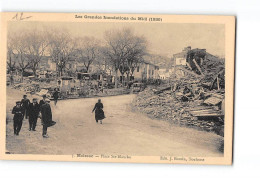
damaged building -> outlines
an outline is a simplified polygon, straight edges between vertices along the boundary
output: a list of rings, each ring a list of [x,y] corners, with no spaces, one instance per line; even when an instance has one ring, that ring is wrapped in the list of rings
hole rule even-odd
[[[197,128],[202,130],[211,131],[223,136],[224,135],[225,87],[225,65],[224,60],[212,55],[205,50],[207,49],[192,49],[189,47],[184,48],[182,52],[173,55],[173,65],[169,83],[159,87],[151,87],[140,93],[139,94],[134,103],[136,108],[155,118],[168,120],[181,125]]]

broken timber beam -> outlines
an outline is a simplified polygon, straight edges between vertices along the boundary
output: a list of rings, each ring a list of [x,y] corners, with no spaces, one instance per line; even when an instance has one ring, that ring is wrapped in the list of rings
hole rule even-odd
[[[203,74],[203,73],[200,67],[197,63],[195,59],[193,59],[193,61],[195,65],[201,74],[202,76]]]

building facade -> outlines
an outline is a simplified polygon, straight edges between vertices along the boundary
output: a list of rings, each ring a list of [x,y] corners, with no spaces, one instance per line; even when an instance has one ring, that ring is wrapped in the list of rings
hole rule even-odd
[[[185,47],[182,51],[182,52],[174,54],[173,55],[173,61],[174,65],[179,66],[179,65],[182,66],[186,66],[186,60],[188,53],[191,49],[191,46],[187,46],[189,47]]]
[[[142,80],[155,79],[159,79],[159,67],[155,65],[148,62],[147,62],[143,61],[145,62],[140,63],[135,70],[133,74],[134,80]]]
[[[172,69],[167,69],[163,68],[165,69],[159,69],[159,79],[164,80],[165,80],[169,79],[172,74]]]

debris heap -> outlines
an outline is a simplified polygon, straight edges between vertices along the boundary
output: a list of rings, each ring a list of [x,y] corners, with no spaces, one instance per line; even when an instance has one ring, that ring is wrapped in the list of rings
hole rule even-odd
[[[216,104],[216,102],[221,100],[220,97],[217,101],[213,95],[214,94],[209,95],[206,100],[195,100],[184,102],[182,100],[178,100],[175,96],[174,92],[170,91],[171,90],[164,91],[160,94],[156,94],[154,89],[149,88],[139,93],[133,102],[133,107],[138,110],[146,114],[150,117],[162,120],[167,120],[172,122],[177,125],[184,126],[192,127],[200,130],[211,131],[216,133],[224,137],[224,122],[222,117],[217,117],[222,115],[220,109],[219,111],[218,106],[211,104],[212,101]],[[208,102],[208,104],[205,103]]]
[[[219,60],[205,59],[202,64],[198,65],[203,75],[198,74],[195,70],[187,67],[180,67],[174,70],[181,70],[186,75],[180,76],[174,74],[169,85],[158,88],[151,86],[139,93],[133,102],[133,107],[153,118],[167,120],[172,122],[177,125],[190,127],[210,132],[214,132],[219,135],[224,136],[224,109],[225,87],[225,77],[224,62]]]

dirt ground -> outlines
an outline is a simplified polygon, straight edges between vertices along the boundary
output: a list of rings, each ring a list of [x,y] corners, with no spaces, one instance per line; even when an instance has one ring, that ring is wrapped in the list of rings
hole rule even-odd
[[[16,100],[21,100],[23,92],[12,89],[7,89],[7,121],[6,148],[10,153],[17,154],[86,154],[120,154],[140,156],[150,156],[155,155],[207,157],[222,157],[223,153],[219,152],[219,148],[223,141],[223,137],[217,135],[213,133],[171,125],[165,121],[153,120],[142,114],[138,113],[132,111],[130,105],[136,95],[126,95],[101,98],[103,104],[106,117],[103,121],[103,124],[96,124],[92,110],[98,98],[91,98],[67,100],[58,101],[57,107],[51,102],[53,116],[53,120],[57,122],[55,126],[48,128],[48,132],[49,138],[42,138],[42,127],[38,118],[36,132],[28,131],[29,125],[28,120],[24,120],[21,132],[19,136],[13,136],[13,126],[11,110],[14,105]],[[33,97],[29,95],[29,100]]]

